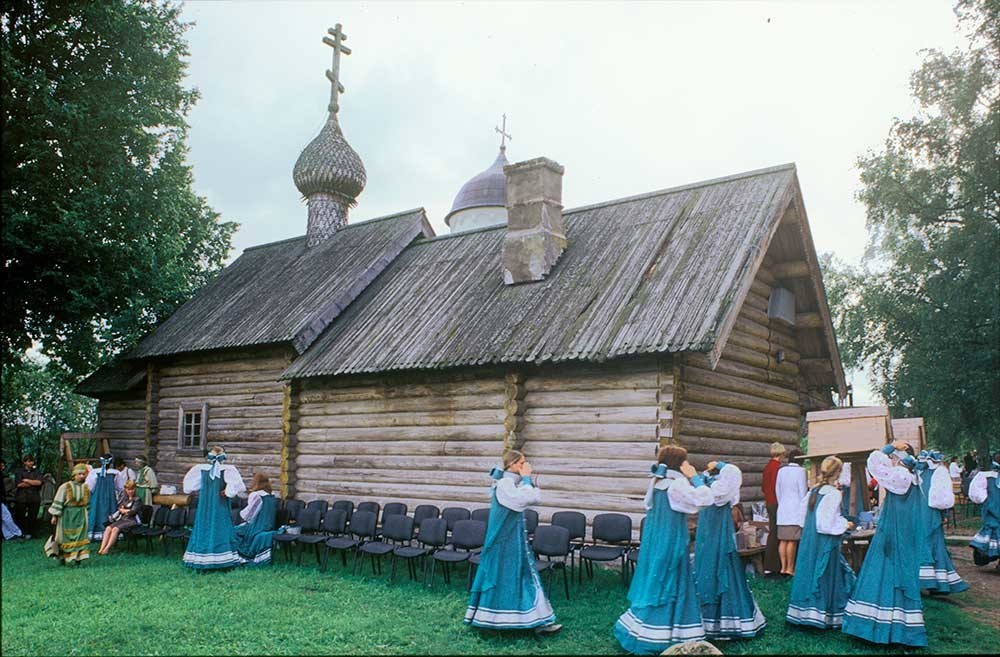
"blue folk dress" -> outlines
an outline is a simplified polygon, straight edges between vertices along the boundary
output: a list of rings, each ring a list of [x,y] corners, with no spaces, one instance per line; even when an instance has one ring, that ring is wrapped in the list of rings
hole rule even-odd
[[[833,486],[823,485],[815,493],[813,508],[809,508],[812,491],[803,500],[805,522],[798,550],[786,619],[789,623],[826,629],[840,628],[843,623],[845,607],[855,585],[856,577],[840,550],[843,533],[847,531],[847,521],[841,510],[841,502],[846,496]]]
[[[523,511],[540,501],[540,493],[529,477],[522,477],[514,473],[495,470],[488,527],[479,565],[471,590],[470,600],[463,622],[480,628],[497,629],[527,629],[555,623],[555,615],[545,593],[536,569],[534,556],[528,543]]]
[[[713,503],[712,494],[701,476],[695,477],[690,484],[682,473],[662,467],[656,470],[646,495],[647,512],[636,571],[628,593],[629,609],[619,617],[612,631],[624,650],[634,654],[659,654],[675,643],[704,639],[705,635],[689,555],[689,535],[687,515]]]
[[[979,472],[969,485],[969,499],[973,502],[981,505],[982,527],[968,544],[982,554],[987,562],[1000,558],[1000,474],[998,470],[999,466],[994,463],[994,470]]]
[[[749,588],[742,563],[737,551],[731,509],[733,504],[738,504],[742,475],[735,465],[723,464],[718,476],[710,482],[714,503],[699,512],[696,535],[694,566],[698,597],[706,636],[711,639],[733,639],[754,637],[766,626],[766,622]]]
[[[895,643],[916,646],[926,646],[927,642],[918,577],[919,569],[919,552],[918,545],[922,498],[912,473],[905,467],[892,465],[888,455],[889,451],[874,451],[868,458],[868,470],[886,492],[876,531],[868,550],[853,593],[846,606],[842,631],[874,643]]]
[[[946,546],[943,526],[944,512],[954,506],[954,495],[951,478],[946,467],[938,466],[922,473],[920,484],[923,531],[920,546],[919,582],[922,589],[929,589],[932,593],[943,594],[959,593],[966,590],[970,587],[956,572]]]
[[[120,477],[118,470],[107,467],[112,460],[101,459],[102,463],[101,468],[91,470],[85,482],[90,490],[90,506],[88,519],[89,533],[89,539],[101,542],[108,517],[117,511],[117,501],[118,495],[123,489],[119,482]]]
[[[217,463],[196,465],[186,475],[184,481],[184,492],[188,494],[199,490],[198,505],[194,525],[183,559],[184,566],[202,570],[228,568],[242,564],[238,553],[234,528],[232,523],[230,498],[244,491],[245,487],[237,469],[230,465]]]
[[[271,493],[262,493],[249,521],[235,527],[237,550],[244,564],[257,566],[268,565],[271,561],[271,547],[276,528],[277,498]],[[245,511],[251,508],[249,504]],[[257,493],[251,493],[251,497]]]

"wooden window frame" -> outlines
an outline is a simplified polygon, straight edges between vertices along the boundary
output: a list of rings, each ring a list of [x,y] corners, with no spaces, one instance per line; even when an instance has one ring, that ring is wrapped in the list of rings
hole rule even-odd
[[[178,406],[177,441],[177,452],[196,453],[202,454],[206,448],[207,444],[208,402],[199,405],[195,404],[182,404]],[[200,420],[199,443],[197,446],[187,446],[184,444],[185,426],[185,414],[200,413]]]

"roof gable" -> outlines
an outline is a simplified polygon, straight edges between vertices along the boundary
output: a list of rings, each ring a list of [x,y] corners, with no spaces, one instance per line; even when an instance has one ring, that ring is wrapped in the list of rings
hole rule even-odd
[[[411,241],[420,236],[434,236],[422,208],[349,225],[319,245],[307,248],[305,236],[248,249],[127,354],[130,359],[142,358],[205,350],[290,342],[297,351],[303,352],[315,339]]]
[[[286,378],[495,363],[609,359],[630,354],[712,349],[728,316],[737,312],[741,289],[751,281],[760,257],[796,188],[794,165],[785,165],[563,212],[568,245],[558,264],[544,281],[513,286],[504,285],[499,271],[504,226],[414,242],[282,376]]]

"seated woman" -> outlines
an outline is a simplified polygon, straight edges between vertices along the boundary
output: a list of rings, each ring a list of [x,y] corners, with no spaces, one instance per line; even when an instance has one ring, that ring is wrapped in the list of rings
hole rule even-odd
[[[237,551],[244,563],[252,565],[265,565],[271,562],[271,546],[276,527],[277,498],[273,494],[269,478],[264,474],[259,472],[254,475],[246,507],[240,511],[240,515],[246,522],[235,527]]]
[[[139,514],[143,505],[142,501],[137,494],[137,486],[135,480],[127,480],[124,485],[124,490],[117,503],[117,510],[107,518],[107,523],[104,528],[101,546],[98,552],[99,555],[107,555],[121,533],[139,525]]]

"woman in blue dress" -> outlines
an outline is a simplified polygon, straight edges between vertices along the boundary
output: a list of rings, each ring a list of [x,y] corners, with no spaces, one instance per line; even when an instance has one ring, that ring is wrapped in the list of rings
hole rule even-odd
[[[207,463],[193,466],[184,477],[183,490],[187,495],[200,490],[194,526],[183,559],[184,565],[199,570],[226,568],[242,564],[241,559],[236,549],[236,539],[230,511],[230,499],[246,491],[245,485],[237,469],[231,465],[225,465],[226,454],[223,448],[216,446],[207,455]]]
[[[967,590],[969,586],[957,573],[946,547],[943,526],[945,512],[954,506],[955,500],[951,477],[947,467],[942,467],[944,456],[940,451],[921,452],[925,467],[920,475],[921,507],[923,526],[923,532],[920,546],[921,554],[919,570],[920,587],[936,594],[946,594],[957,593]]]
[[[719,461],[709,463],[706,474],[718,473],[708,479],[714,502],[699,512],[696,535],[694,568],[699,602],[706,636],[711,639],[733,639],[754,637],[766,626],[766,622],[750,591],[736,545],[731,507],[739,504],[742,473],[735,465]]]
[[[842,631],[874,643],[895,643],[922,647],[927,645],[919,583],[919,550],[922,498],[913,473],[916,461],[908,444],[901,440],[871,453],[867,462],[869,472],[886,492],[877,527],[858,577],[854,591],[846,606]]]
[[[840,628],[843,623],[844,610],[856,580],[855,574],[841,553],[842,535],[854,526],[842,514],[841,502],[844,496],[838,487],[844,464],[835,455],[824,458],[820,468],[819,481],[803,499],[801,515],[805,518],[786,618],[789,623],[827,629]]]
[[[277,498],[273,495],[269,478],[259,471],[254,476],[246,507],[239,512],[245,522],[235,527],[237,550],[243,562],[250,565],[265,565],[271,562],[271,546],[276,527]]]
[[[88,474],[85,482],[90,491],[90,505],[88,521],[90,539],[94,541],[102,541],[105,526],[109,517],[117,511],[117,500],[123,489],[123,484],[120,480],[119,471],[110,467],[113,460],[111,453],[106,453],[100,457],[101,467],[97,469],[92,469]]]
[[[644,502],[647,512],[635,574],[628,593],[629,609],[619,617],[612,631],[624,650],[634,654],[658,654],[675,643],[704,639],[705,635],[689,555],[688,514],[712,504],[713,497],[704,479],[687,460],[687,450],[679,446],[666,446],[660,449]]]
[[[991,469],[980,471],[970,483],[968,496],[972,502],[981,505],[982,527],[968,544],[974,549],[974,562],[978,565],[984,565],[994,560],[1000,559],[1000,452],[993,456]],[[1000,560],[996,566],[1000,570]]]
[[[480,628],[497,629],[533,629],[540,634],[553,633],[561,629],[542,586],[536,569],[534,556],[528,543],[523,511],[540,501],[540,492],[531,479],[532,468],[522,453],[510,449],[503,457],[503,470],[495,469],[490,473],[494,478],[488,527],[464,622]]]

